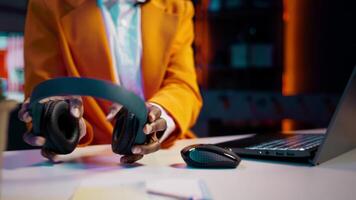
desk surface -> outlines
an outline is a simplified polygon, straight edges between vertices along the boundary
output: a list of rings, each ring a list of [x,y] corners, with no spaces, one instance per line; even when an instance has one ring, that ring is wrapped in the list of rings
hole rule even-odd
[[[211,143],[220,142],[239,137],[240,136],[227,137],[205,138],[178,141],[173,147],[167,150],[162,150],[154,154],[145,157],[134,167],[120,166],[119,161],[119,156],[112,153],[109,145],[92,146],[78,149],[66,158],[67,162],[53,165],[43,159],[40,155],[38,150],[17,151],[5,152],[5,156],[3,173],[2,192],[3,199],[69,199],[75,189],[83,179],[96,176],[108,176],[118,180],[144,181],[150,179],[177,178],[195,178],[204,180],[211,194],[214,199],[341,199],[355,199],[356,193],[356,149],[315,167],[304,165],[290,164],[243,159],[237,169],[219,170],[196,169],[186,168],[180,154],[180,150],[187,145],[197,143]]]

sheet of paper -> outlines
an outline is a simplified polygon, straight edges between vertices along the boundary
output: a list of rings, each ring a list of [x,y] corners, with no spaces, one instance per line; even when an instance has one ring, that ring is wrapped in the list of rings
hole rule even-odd
[[[73,194],[72,200],[110,199],[122,199],[137,200],[135,199],[166,200],[192,200],[190,199],[199,200],[208,200],[212,199],[205,182],[199,179],[175,178],[155,179],[132,182],[115,179],[109,176],[103,176],[99,177],[93,177],[83,180]]]
[[[141,200],[148,199],[148,197],[145,192],[139,191],[135,188],[134,187],[120,186],[101,187],[97,187],[91,186],[93,187],[81,187],[76,190],[72,198],[72,200],[99,200],[97,199],[114,200],[120,199],[127,200]]]
[[[74,200],[96,200],[100,199],[111,200],[115,200],[119,199],[126,200],[142,200],[149,199],[145,189],[144,183],[124,183],[109,181],[105,182],[99,181],[94,181],[93,179],[89,179],[82,182],[75,191],[71,199]]]

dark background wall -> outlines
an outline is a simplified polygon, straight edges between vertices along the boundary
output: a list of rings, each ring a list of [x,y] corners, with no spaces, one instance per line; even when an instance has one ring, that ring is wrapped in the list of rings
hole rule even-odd
[[[355,1],[339,0],[316,0],[310,1],[301,0],[306,3],[303,7],[305,10],[304,22],[301,26],[299,32],[304,35],[305,41],[299,41],[305,43],[305,48],[298,50],[303,52],[303,59],[305,59],[305,65],[300,67],[303,72],[300,84],[305,84],[301,92],[306,93],[324,92],[329,93],[341,93],[350,75],[353,68],[356,64],[356,5]]]
[[[0,32],[23,32],[24,28],[25,16],[26,12],[27,0],[1,0],[0,3]]]

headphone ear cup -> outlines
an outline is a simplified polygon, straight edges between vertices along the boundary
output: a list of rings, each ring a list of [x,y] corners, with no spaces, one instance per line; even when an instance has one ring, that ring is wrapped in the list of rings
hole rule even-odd
[[[135,140],[139,130],[139,122],[135,115],[127,110],[127,109],[123,107],[119,112],[116,117],[116,121],[113,132],[112,143],[112,149],[114,153],[128,155],[132,154],[131,150],[134,144],[135,144]]]
[[[74,150],[78,143],[79,137],[79,120],[71,115],[70,110],[69,103],[66,101],[51,101],[46,104],[42,115],[41,126],[41,131],[44,135],[46,139],[45,148],[55,153],[60,154],[66,154],[70,153]]]

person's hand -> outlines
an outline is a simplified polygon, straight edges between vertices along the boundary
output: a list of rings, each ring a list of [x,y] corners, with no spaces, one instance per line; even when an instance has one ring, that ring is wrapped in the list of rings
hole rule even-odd
[[[40,101],[40,103],[46,103],[50,101],[68,100],[69,102],[71,115],[79,119],[79,125],[80,137],[79,139],[83,138],[86,134],[86,125],[84,120],[82,116],[84,111],[83,105],[81,97],[77,96],[54,96],[56,97],[52,97],[46,98]],[[30,130],[25,133],[24,132],[23,138],[25,142],[32,146],[39,146],[41,147],[45,144],[46,140],[43,136],[38,136],[33,133],[32,130]],[[26,123],[32,123],[32,118],[30,115],[28,110],[29,108],[30,99],[28,98],[22,105],[22,106],[18,113],[18,118],[22,121]],[[58,162],[56,154],[42,147],[41,151],[42,156],[46,157],[48,159],[53,162]]]
[[[156,133],[158,133],[166,130],[167,124],[165,120],[161,116],[161,111],[158,107],[148,103],[146,105],[148,112],[148,120],[143,129],[143,132],[147,135],[147,139],[145,144],[141,145],[137,145],[133,146],[132,151],[133,155],[125,155],[121,157],[120,162],[123,163],[133,163],[141,159],[144,155],[158,151],[160,148],[160,143]],[[122,106],[117,104],[113,104],[107,117],[108,120],[113,120],[118,112],[119,112]]]

